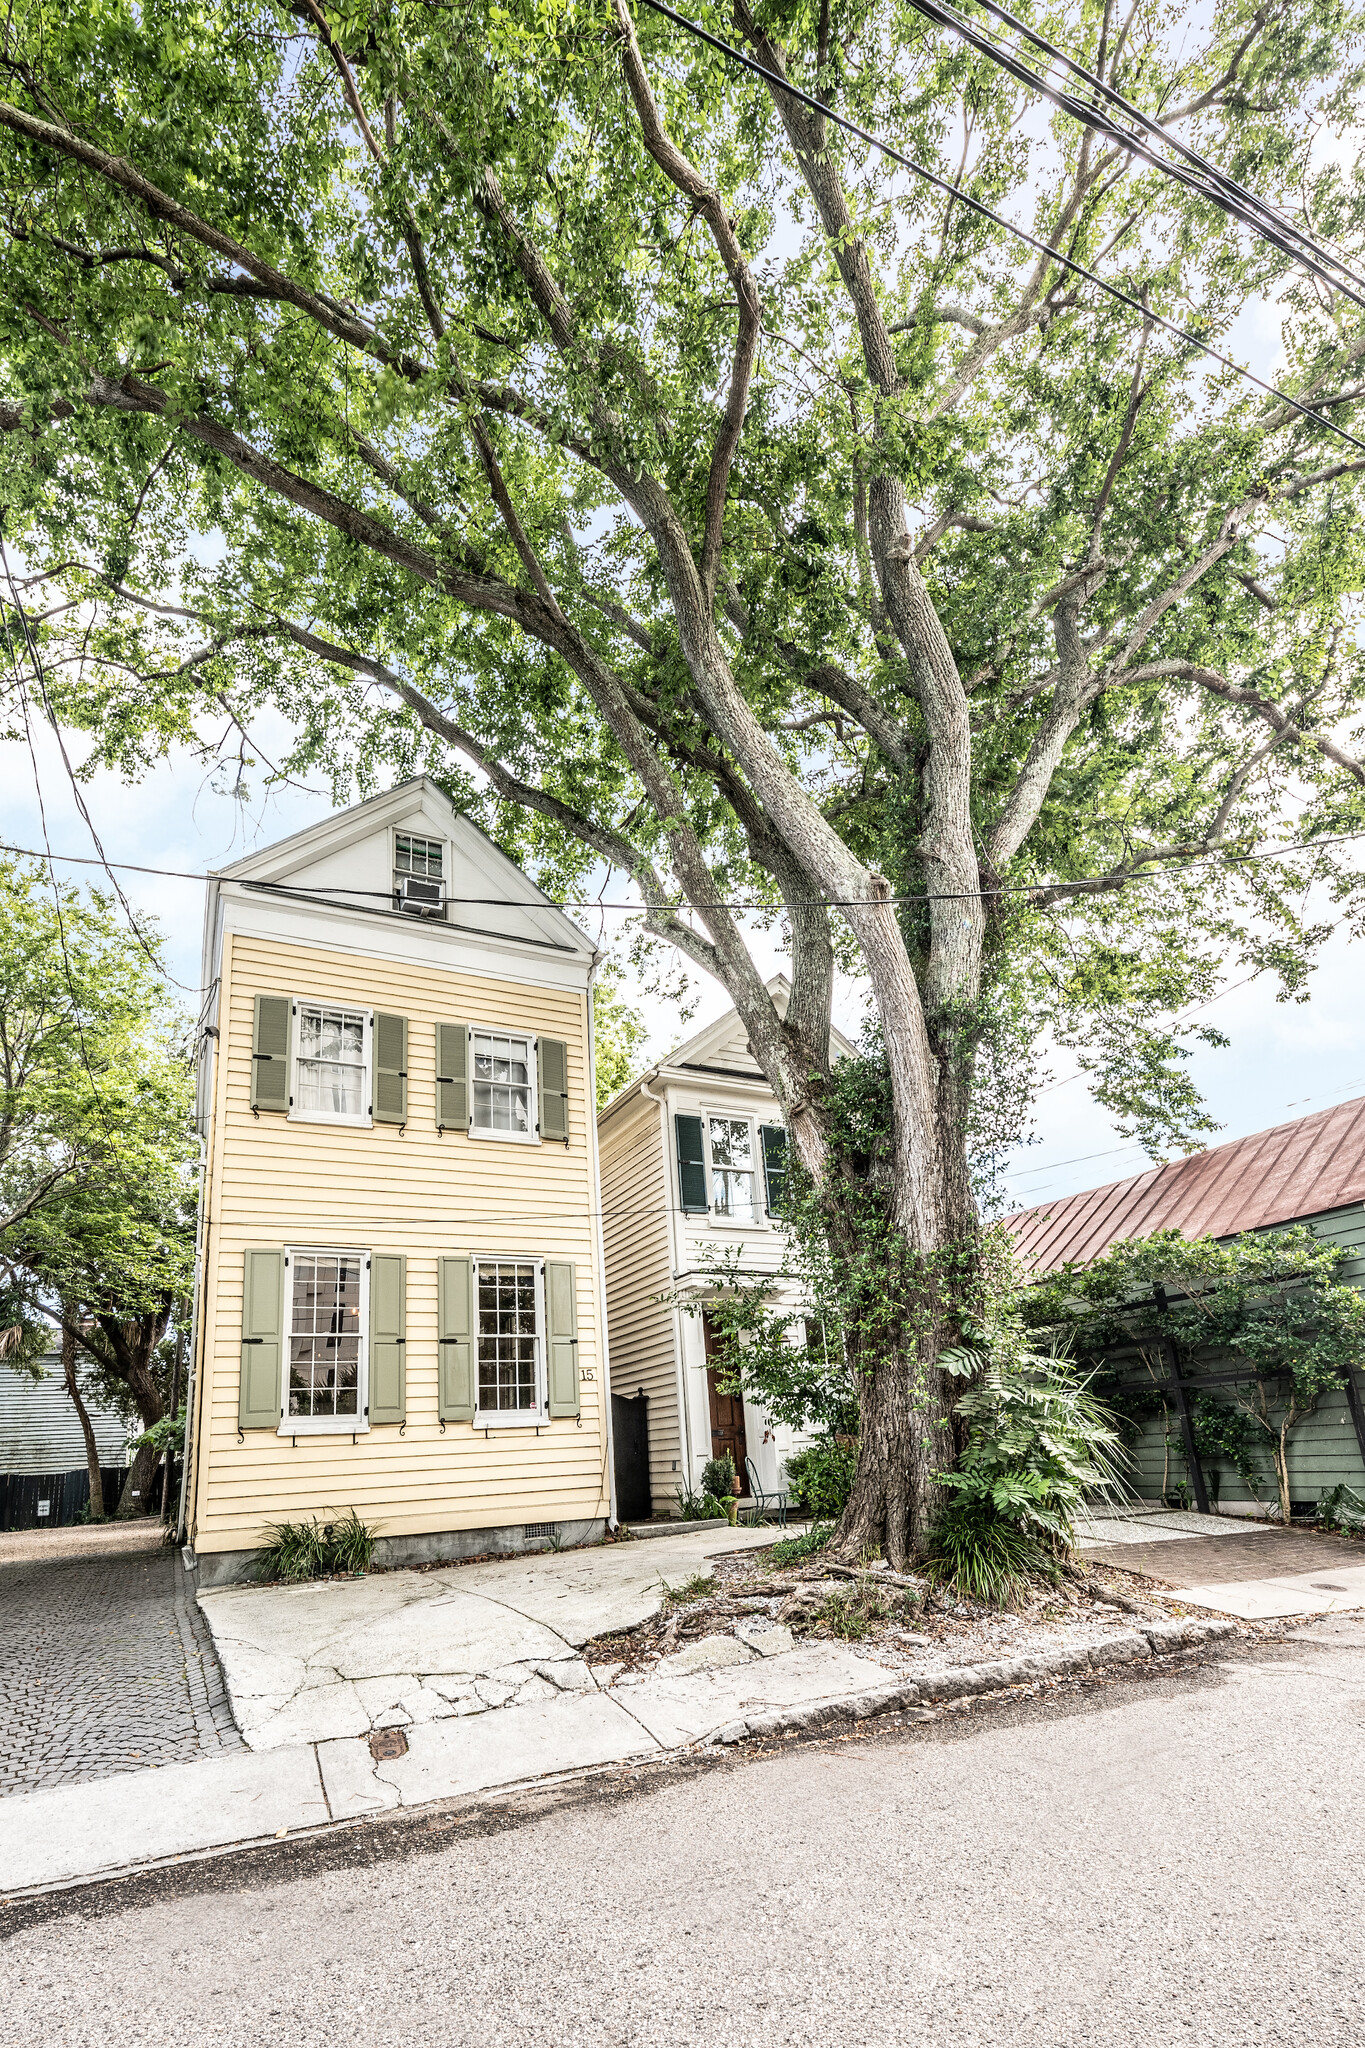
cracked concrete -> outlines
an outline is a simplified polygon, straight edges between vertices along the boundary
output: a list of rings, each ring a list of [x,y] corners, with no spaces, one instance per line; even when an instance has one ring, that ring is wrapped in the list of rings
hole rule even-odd
[[[682,1524],[676,1536],[561,1553],[544,1553],[439,1571],[406,1570],[295,1586],[219,1587],[199,1594],[240,1731],[249,1748],[262,1751],[309,1742],[332,1743],[386,1728],[414,1729],[488,1712],[543,1706],[563,1695],[597,1694],[600,1682],[577,1652],[589,1639],[635,1625],[658,1612],[667,1587],[712,1571],[711,1556],[773,1543],[771,1529],[689,1532]],[[748,1649],[730,1637],[724,1654],[743,1661],[772,1650]]]

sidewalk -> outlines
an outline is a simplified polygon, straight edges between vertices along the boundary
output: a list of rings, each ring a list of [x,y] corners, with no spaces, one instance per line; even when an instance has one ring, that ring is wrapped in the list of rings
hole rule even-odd
[[[772,1544],[776,1531],[702,1530],[635,1544],[292,1588],[222,1588],[202,1598],[250,1751],[0,1799],[0,1898],[117,1876],[162,1863],[368,1821],[392,1810],[522,1788],[699,1746],[894,1711],[932,1719],[925,1704],[1095,1673],[1232,1634],[1230,1621],[1157,1618],[1129,1626],[1111,1609],[1046,1646],[1021,1626],[1009,1632],[1025,1652],[966,1664],[923,1657],[912,1672],[825,1638],[800,1643],[768,1614],[739,1619],[731,1633],[709,1632],[642,1666],[584,1659],[582,1644],[658,1614],[666,1588],[711,1575],[716,1556]]]

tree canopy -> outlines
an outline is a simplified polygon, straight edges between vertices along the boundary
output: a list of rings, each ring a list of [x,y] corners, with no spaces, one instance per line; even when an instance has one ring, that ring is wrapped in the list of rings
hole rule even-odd
[[[0,1130],[9,1139],[0,1166],[7,1220],[0,1242],[0,1356],[21,1369],[58,1324],[85,1356],[87,1383],[150,1426],[160,1418],[164,1400],[161,1345],[176,1310],[187,1313],[193,1263],[196,1144],[192,1121],[190,1068],[183,1046],[186,1022],[169,1003],[158,968],[107,897],[50,881],[35,866],[0,863],[0,1056],[5,1063]]]
[[[6,266],[0,289],[0,498],[50,703],[130,776],[171,744],[242,747],[264,705],[292,721],[291,767],[323,766],[343,789],[423,767],[545,883],[572,896],[605,862],[640,890],[648,933],[724,984],[777,1095],[838,1253],[844,1191],[871,1185],[908,1257],[860,1372],[864,1447],[849,1536],[903,1546],[933,1506],[952,1393],[934,1360],[961,1331],[952,1273],[976,1229],[966,1152],[976,1118],[999,1137],[1028,1091],[1020,1051],[1044,1015],[1092,1068],[1099,1096],[1153,1147],[1183,1142],[1207,1124],[1179,1054],[1224,972],[1272,970],[1297,995],[1332,917],[1359,915],[1351,835],[1363,829],[1360,453],[1332,432],[1365,421],[1365,325],[1356,309],[1115,140],[1077,124],[901,0],[738,0],[699,19],[939,173],[947,195],[837,131],[821,113],[627,0],[291,0],[17,2],[0,31]],[[1072,0],[1035,12],[1052,37],[1319,236],[1360,246],[1362,183],[1335,159],[1360,118],[1359,15],[1349,4]],[[840,956],[871,990],[885,1109],[872,1153],[834,1157],[825,1109],[832,972]],[[1154,314],[1236,349],[1236,316],[1257,295],[1282,323],[1282,378],[1308,415],[1240,382],[1152,323]],[[794,988],[778,1015],[736,903],[782,925]],[[1149,309],[1127,311],[963,202],[1000,210]]]

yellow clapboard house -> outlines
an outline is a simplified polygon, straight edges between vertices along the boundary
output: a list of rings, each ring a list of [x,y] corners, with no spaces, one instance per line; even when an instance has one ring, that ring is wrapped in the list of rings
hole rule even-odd
[[[591,1031],[593,944],[424,777],[353,808],[221,870],[209,884],[205,933],[206,1026],[199,1079],[204,1159],[184,1518],[202,1586],[248,1577],[270,1524],[356,1513],[380,1535],[377,1562],[394,1564],[592,1539],[610,1515],[605,1337]]]

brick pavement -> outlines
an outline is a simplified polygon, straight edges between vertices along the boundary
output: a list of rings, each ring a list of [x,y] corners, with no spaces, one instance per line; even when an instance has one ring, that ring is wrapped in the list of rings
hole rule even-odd
[[[130,1529],[45,1532],[40,1546],[6,1541],[0,1552],[0,1796],[102,1778],[244,1747],[228,1708],[212,1640],[185,1577],[178,1550],[159,1541],[159,1527],[144,1524]]]
[[[1122,1543],[1109,1546],[1086,1546],[1086,1560],[1141,1574],[1176,1588],[1252,1581],[1365,1564],[1365,1543],[1312,1530],[1269,1528],[1244,1535],[1171,1539],[1144,1544]]]

